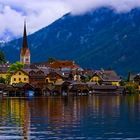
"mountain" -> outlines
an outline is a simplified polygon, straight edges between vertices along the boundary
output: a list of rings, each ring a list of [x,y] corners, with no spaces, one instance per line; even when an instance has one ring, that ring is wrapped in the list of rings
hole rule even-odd
[[[50,57],[54,57],[58,59],[67,59],[74,60],[84,68],[91,68],[95,69],[111,67],[116,70],[122,75],[126,75],[128,71],[139,72],[140,70],[140,25],[140,9],[134,9],[129,12],[125,13],[117,13],[113,10],[109,8],[101,8],[94,11],[92,11],[82,15],[75,15],[67,14],[49,26],[42,29],[29,36],[28,39],[31,55],[32,62],[46,61]],[[8,60],[12,62],[19,60],[19,55],[22,44],[22,38],[14,40],[5,44],[5,46],[1,48],[6,54]]]

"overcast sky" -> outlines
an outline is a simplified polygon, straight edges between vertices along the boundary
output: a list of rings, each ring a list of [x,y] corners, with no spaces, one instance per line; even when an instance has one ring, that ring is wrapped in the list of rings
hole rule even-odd
[[[29,33],[31,33],[36,31],[48,25],[65,14],[69,12],[73,14],[83,14],[83,13],[99,7],[105,6],[109,6],[113,7],[116,11],[121,12],[125,12],[130,10],[135,7],[140,7],[140,0],[0,0],[0,39],[4,36],[7,31],[15,36],[19,36],[22,35],[23,29],[23,22],[26,17],[27,22],[28,32]]]

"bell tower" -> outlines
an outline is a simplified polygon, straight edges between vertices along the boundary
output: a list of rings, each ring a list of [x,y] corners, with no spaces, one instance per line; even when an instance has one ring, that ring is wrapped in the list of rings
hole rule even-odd
[[[29,65],[30,63],[30,51],[28,47],[28,43],[26,29],[26,20],[24,23],[24,28],[23,39],[22,46],[20,54],[20,62],[24,64]]]

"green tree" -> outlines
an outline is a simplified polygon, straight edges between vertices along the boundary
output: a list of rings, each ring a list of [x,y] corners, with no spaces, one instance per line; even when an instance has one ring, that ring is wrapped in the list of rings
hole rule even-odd
[[[126,87],[126,91],[128,91],[128,93],[133,94],[137,93],[137,89],[138,85],[135,83],[128,82],[125,86]]]
[[[5,85],[5,78],[4,80],[1,76],[0,79],[0,83],[4,83]]]
[[[2,64],[6,63],[6,59],[4,54],[1,50],[0,53],[0,64]]]
[[[10,73],[13,72],[13,73],[19,70],[24,68],[24,64],[20,63],[22,62],[17,62],[13,64],[12,64],[7,72],[6,79],[6,83],[9,84],[10,80]]]
[[[113,70],[111,65],[105,70]]]
[[[49,59],[48,57],[48,62],[51,63],[55,61],[56,61],[56,59],[51,57]]]

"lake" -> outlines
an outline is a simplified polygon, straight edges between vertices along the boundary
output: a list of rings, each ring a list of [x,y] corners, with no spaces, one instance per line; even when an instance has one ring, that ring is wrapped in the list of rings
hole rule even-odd
[[[39,140],[44,139],[48,140],[52,140],[56,139],[59,140],[63,139],[68,140],[81,140],[85,139],[90,140],[108,140],[123,140],[121,139],[130,140],[140,140],[140,95],[132,95],[104,96],[94,95],[96,96],[80,97],[67,97],[63,98],[57,97],[42,97],[26,99],[27,98],[6,98],[0,99],[0,139],[3,140],[7,139],[12,140],[28,140],[32,139]]]

